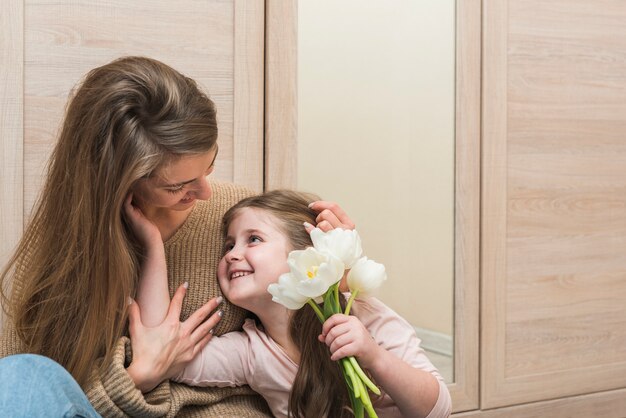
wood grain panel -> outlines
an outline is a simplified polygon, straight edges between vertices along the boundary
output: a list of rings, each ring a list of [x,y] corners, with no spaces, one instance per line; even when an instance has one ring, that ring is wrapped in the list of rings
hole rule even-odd
[[[483,377],[485,384],[482,407],[494,407],[625,387],[626,383],[626,238],[626,145],[623,129],[626,125],[626,9],[626,2],[551,1],[526,0],[505,2],[485,1],[485,71],[484,76],[485,90],[483,114],[485,158],[484,162],[483,263]]]
[[[263,90],[257,86],[263,77],[263,68],[258,59],[263,55],[263,8],[260,2],[241,2],[236,5],[234,1],[154,1],[144,0],[129,2],[118,0],[92,2],[84,0],[44,1],[26,1],[25,5],[24,57],[25,63],[24,102],[25,160],[25,212],[29,211],[41,185],[43,169],[53,143],[70,90],[88,70],[124,55],[144,55],[161,60],[198,81],[217,104],[220,152],[215,172],[215,178],[227,180],[239,179],[254,187],[247,179],[262,178],[261,164],[262,155],[253,149],[247,150],[246,141],[262,141],[258,134],[262,111]],[[238,158],[249,160],[245,175],[241,176],[235,163]],[[240,88],[239,99],[249,102],[235,109],[235,81],[236,77]],[[235,136],[241,140],[235,149]]]
[[[480,115],[481,75],[481,0],[456,0],[456,74],[455,121],[455,209],[454,334],[454,382],[448,385],[452,397],[453,412],[477,409],[479,405],[479,336],[479,244],[480,222]]]
[[[297,0],[266,0],[266,36],[265,127],[265,189],[288,188],[293,188],[297,186],[297,53]]]
[[[503,1],[483,0],[483,8],[482,115],[481,236],[481,364],[481,408],[493,405],[493,399],[498,398],[501,383],[504,379],[504,342],[502,338],[505,334],[505,305],[501,302],[505,296],[506,248],[506,180],[507,149],[506,134],[507,127],[506,76],[506,60],[508,13],[507,3]]]
[[[622,418],[626,416],[626,389],[618,390],[564,398],[549,401],[537,402],[527,404],[482,411],[476,411],[451,415],[456,418],[571,418],[575,417],[612,418]]]
[[[0,51],[2,58],[2,62],[0,66],[0,197],[0,246],[0,268],[5,265],[23,232],[23,127],[23,3],[18,0],[11,0],[0,3]],[[0,330],[2,326],[3,311],[0,310]]]
[[[234,150],[233,167],[233,181],[238,184],[245,185],[258,192],[262,192],[264,183],[263,170],[264,140],[263,142],[264,114],[263,110],[264,102],[264,35],[265,27],[264,4],[263,0],[235,0],[235,41],[234,92],[234,129],[233,146]]]

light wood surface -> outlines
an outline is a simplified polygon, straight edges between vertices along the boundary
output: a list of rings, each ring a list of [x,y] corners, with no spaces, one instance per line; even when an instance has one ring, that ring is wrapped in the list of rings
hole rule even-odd
[[[175,2],[142,0],[130,2],[111,0],[93,2],[82,0],[67,0],[51,2],[6,0],[0,4],[0,48],[3,58],[0,67],[0,132],[1,139],[0,156],[0,236],[0,262],[5,263],[20,237],[43,182],[47,160],[52,149],[71,90],[89,70],[124,55],[142,55],[161,60],[194,79],[207,91],[217,105],[220,150],[214,176],[219,179],[234,181],[260,191],[263,186],[264,64],[264,4],[263,0],[237,1],[210,0],[201,2],[189,0]]]
[[[493,397],[504,378],[501,374],[503,361],[503,353],[502,340],[498,337],[505,335],[504,310],[503,304],[498,302],[505,296],[504,281],[506,265],[506,157],[506,125],[507,121],[506,96],[506,28],[508,23],[506,2],[483,0],[483,49],[482,122],[481,225],[481,340],[481,406],[488,406],[489,396]]]
[[[234,97],[233,176],[232,181],[238,184],[245,185],[258,192],[263,192],[263,183],[264,111],[264,58],[265,6],[263,0],[235,0],[234,5],[235,21],[234,44]]]
[[[547,401],[531,403],[482,411],[477,411],[455,414],[451,415],[456,418],[601,418],[622,418],[626,416],[626,388],[612,391],[569,397]]]
[[[0,223],[0,267],[4,266],[10,257],[23,232],[23,90],[23,2],[18,0],[5,0],[0,5],[0,50],[2,54],[2,63],[0,67]],[[4,312],[0,309],[0,330],[2,327]]]
[[[0,7],[0,51],[2,51],[2,64],[0,68],[0,176],[2,180],[0,184],[0,228],[2,235],[0,242],[0,264],[4,265],[22,233],[23,213],[23,201],[22,197],[23,177],[22,163],[23,145],[23,133],[22,129],[23,119],[23,11],[23,3],[17,0],[3,1]]]
[[[297,184],[297,31],[297,0],[266,0],[266,64],[265,99],[265,190],[281,188],[295,188]]]
[[[481,351],[482,409],[626,387],[626,221],[626,148],[623,135],[626,121],[626,3],[613,1],[485,1],[484,16],[483,172],[482,321]]]
[[[161,60],[198,81],[217,105],[220,150],[215,173],[216,179],[237,180],[259,190],[262,177],[261,129],[263,117],[263,64],[263,5],[261,1],[196,1],[188,0],[176,2],[142,0],[130,2],[112,0],[93,2],[66,0],[59,2],[25,1],[24,34],[24,133],[25,211],[29,211],[41,186],[44,166],[52,147],[70,89],[88,70],[123,55],[144,55]],[[236,165],[235,160],[246,161]]]
[[[456,130],[455,147],[456,151],[455,230],[454,319],[454,381],[448,385],[452,398],[454,412],[479,408],[479,402],[479,318],[480,181],[480,148],[481,58],[481,0],[457,0],[456,5],[457,24],[456,31]]]

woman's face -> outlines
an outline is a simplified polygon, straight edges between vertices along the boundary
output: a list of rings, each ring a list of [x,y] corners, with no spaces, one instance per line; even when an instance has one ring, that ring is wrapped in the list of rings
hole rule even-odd
[[[133,201],[147,214],[164,209],[178,211],[183,211],[192,207],[196,199],[205,200],[209,199],[212,193],[207,177],[212,173],[217,153],[217,145],[213,150],[200,154],[181,157],[155,171],[151,177],[139,180],[133,188]]]

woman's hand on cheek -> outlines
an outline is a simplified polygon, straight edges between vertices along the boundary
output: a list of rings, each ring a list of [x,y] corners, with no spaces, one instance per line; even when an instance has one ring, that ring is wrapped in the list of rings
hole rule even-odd
[[[309,206],[318,213],[316,220],[317,225],[316,226],[325,232],[337,228],[352,230],[355,229],[355,225],[342,208],[337,204],[333,202],[323,201],[317,201],[310,204]],[[309,234],[314,227],[311,225],[306,227]]]
[[[133,231],[136,236],[145,247],[155,240],[162,240],[160,232],[155,224],[146,218],[141,209],[132,203],[133,193],[129,192],[125,200],[123,208],[128,222]]]
[[[129,328],[133,359],[127,370],[138,389],[145,393],[150,391],[163,381],[180,373],[184,368],[209,341],[212,336],[212,331],[221,318],[221,311],[216,312],[207,319],[209,315],[221,302],[220,298],[212,299],[195,312],[184,322],[179,321],[183,299],[187,288],[180,286],[171,301],[166,319],[157,327],[146,327],[142,324],[140,310],[136,302],[132,301],[129,311]]]

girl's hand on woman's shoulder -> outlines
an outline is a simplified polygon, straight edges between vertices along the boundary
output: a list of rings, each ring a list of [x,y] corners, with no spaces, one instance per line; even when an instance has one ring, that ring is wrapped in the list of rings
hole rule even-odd
[[[180,322],[180,313],[187,286],[181,285],[174,295],[170,304],[167,316],[161,324],[155,327],[145,327],[141,321],[141,312],[136,302],[132,301],[129,311],[129,330],[133,355],[132,363],[127,367],[127,371],[135,383],[136,387],[145,393],[150,391],[163,381],[179,374],[184,368],[204,347],[212,337],[212,331],[221,318],[221,311],[217,311],[209,317],[210,313],[216,309],[221,302],[221,298],[214,298],[197,310],[185,322]]]
[[[310,203],[309,207],[319,213],[316,219],[317,227],[325,232],[337,228],[352,230],[355,229],[355,224],[341,207],[337,203],[326,201],[318,201]],[[306,227],[309,234],[314,228],[314,226],[310,225]]]

